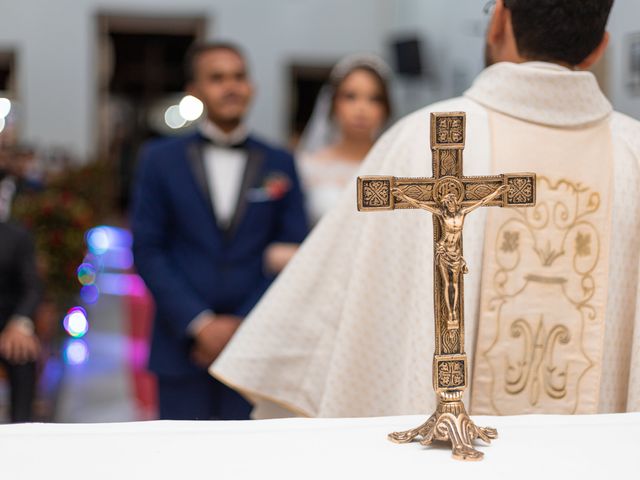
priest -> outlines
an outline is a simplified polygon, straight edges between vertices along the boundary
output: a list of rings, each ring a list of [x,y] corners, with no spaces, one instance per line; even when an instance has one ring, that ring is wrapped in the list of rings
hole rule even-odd
[[[638,300],[640,245],[640,123],[613,110],[588,68],[600,59],[609,41],[605,28],[613,0],[497,0],[487,35],[487,66],[463,97],[431,105],[403,119],[381,138],[361,167],[360,175],[430,176],[429,123],[430,112],[463,111],[467,114],[465,169],[467,176],[509,171],[537,172],[537,206],[526,209],[487,209],[468,217],[464,234],[465,257],[469,271],[465,281],[466,351],[471,361],[471,384],[466,401],[473,414],[514,414],[537,413],[578,414],[640,410],[640,306]],[[255,403],[254,418],[293,415],[320,416],[374,416],[428,413],[436,407],[431,382],[433,346],[432,216],[403,211],[363,215],[356,211],[355,181],[338,206],[321,222],[209,371]]]

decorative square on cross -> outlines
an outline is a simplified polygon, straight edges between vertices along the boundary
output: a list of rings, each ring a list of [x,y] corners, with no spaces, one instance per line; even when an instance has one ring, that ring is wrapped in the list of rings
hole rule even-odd
[[[457,112],[450,113],[431,113],[431,145],[432,149],[445,148],[463,148],[465,141],[465,126],[466,120],[464,115]]]
[[[384,176],[370,176],[366,177],[359,177],[357,186],[358,190],[358,208],[360,211],[375,210],[393,210],[395,197],[391,194],[391,190],[394,185],[394,177]]]
[[[436,391],[443,390],[452,391],[465,389],[466,384],[466,375],[467,371],[466,364],[466,355],[437,355],[434,360],[434,372],[436,372],[437,383],[435,386]]]
[[[535,176],[530,174],[528,175],[513,175],[505,174],[507,185],[510,187],[508,192],[506,193],[508,206],[534,206],[536,202],[535,193]]]

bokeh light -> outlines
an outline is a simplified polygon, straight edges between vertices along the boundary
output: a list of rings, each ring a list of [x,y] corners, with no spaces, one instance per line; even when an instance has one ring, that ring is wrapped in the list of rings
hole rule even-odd
[[[86,334],[89,328],[86,311],[81,307],[73,307],[68,312],[63,321],[63,326],[69,335],[75,338],[81,338]]]
[[[78,281],[84,286],[91,285],[95,284],[96,275],[96,271],[95,267],[91,264],[87,263],[82,263],[77,270]]]
[[[3,118],[7,117],[11,110],[11,101],[7,98],[0,97],[0,119],[5,119]]]
[[[126,270],[130,269],[133,265],[133,255],[130,248],[120,247],[111,247],[102,257],[102,266],[107,269]]]
[[[86,237],[86,241],[89,249],[93,254],[100,255],[104,254],[109,248],[111,244],[110,239],[109,232],[107,228],[103,227],[95,227],[87,232]]]
[[[87,344],[84,340],[76,339],[69,339],[65,346],[63,353],[64,360],[67,365],[81,365],[87,362],[89,355],[89,349]]]
[[[124,229],[110,226],[101,225],[93,228],[87,231],[85,238],[91,254],[98,256],[102,255],[107,251],[113,248],[121,248],[130,249],[132,245],[132,237],[131,233]]]
[[[100,294],[98,287],[95,285],[84,285],[80,291],[80,295],[84,303],[91,305],[94,304],[98,301]]]
[[[178,105],[170,105],[165,112],[164,116],[165,122],[170,128],[174,129],[178,129],[184,126],[188,122],[180,113],[180,109]]]
[[[193,121],[198,119],[202,114],[204,110],[204,106],[202,102],[197,98],[191,95],[187,95],[181,99],[178,106],[181,117],[188,121]]]
[[[146,291],[142,282],[137,275],[120,274],[115,272],[130,270],[133,266],[133,255],[132,251],[133,239],[131,232],[126,229],[105,225],[101,225],[88,230],[85,235],[88,252],[77,269],[78,282],[82,285],[80,296],[84,304],[89,305],[97,303],[101,295],[144,295]]]
[[[0,133],[4,130],[6,123],[4,118],[0,118]]]
[[[115,273],[102,273],[96,282],[103,294],[121,296],[136,296],[143,297],[146,293],[146,288],[143,280],[137,274]]]

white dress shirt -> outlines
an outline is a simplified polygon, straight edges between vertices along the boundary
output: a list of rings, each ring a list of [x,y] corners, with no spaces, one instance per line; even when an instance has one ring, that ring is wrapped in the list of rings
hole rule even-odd
[[[235,144],[240,143],[247,138],[247,129],[242,125],[229,134],[224,133],[210,121],[206,120],[200,126],[200,132],[206,137],[212,140],[213,144],[208,145],[203,149],[204,165],[214,210],[218,224],[223,228],[228,227],[233,217],[238,201],[238,197],[247,161],[247,154],[245,150],[230,148]]]

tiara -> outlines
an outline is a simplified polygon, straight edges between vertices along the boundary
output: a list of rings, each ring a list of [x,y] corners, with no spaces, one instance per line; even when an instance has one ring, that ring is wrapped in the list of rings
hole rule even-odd
[[[382,58],[374,54],[353,54],[345,57],[336,64],[332,70],[329,77],[332,82],[338,82],[345,78],[350,73],[360,67],[366,67],[372,69],[381,76],[384,80],[388,81],[392,75],[392,70]]]

